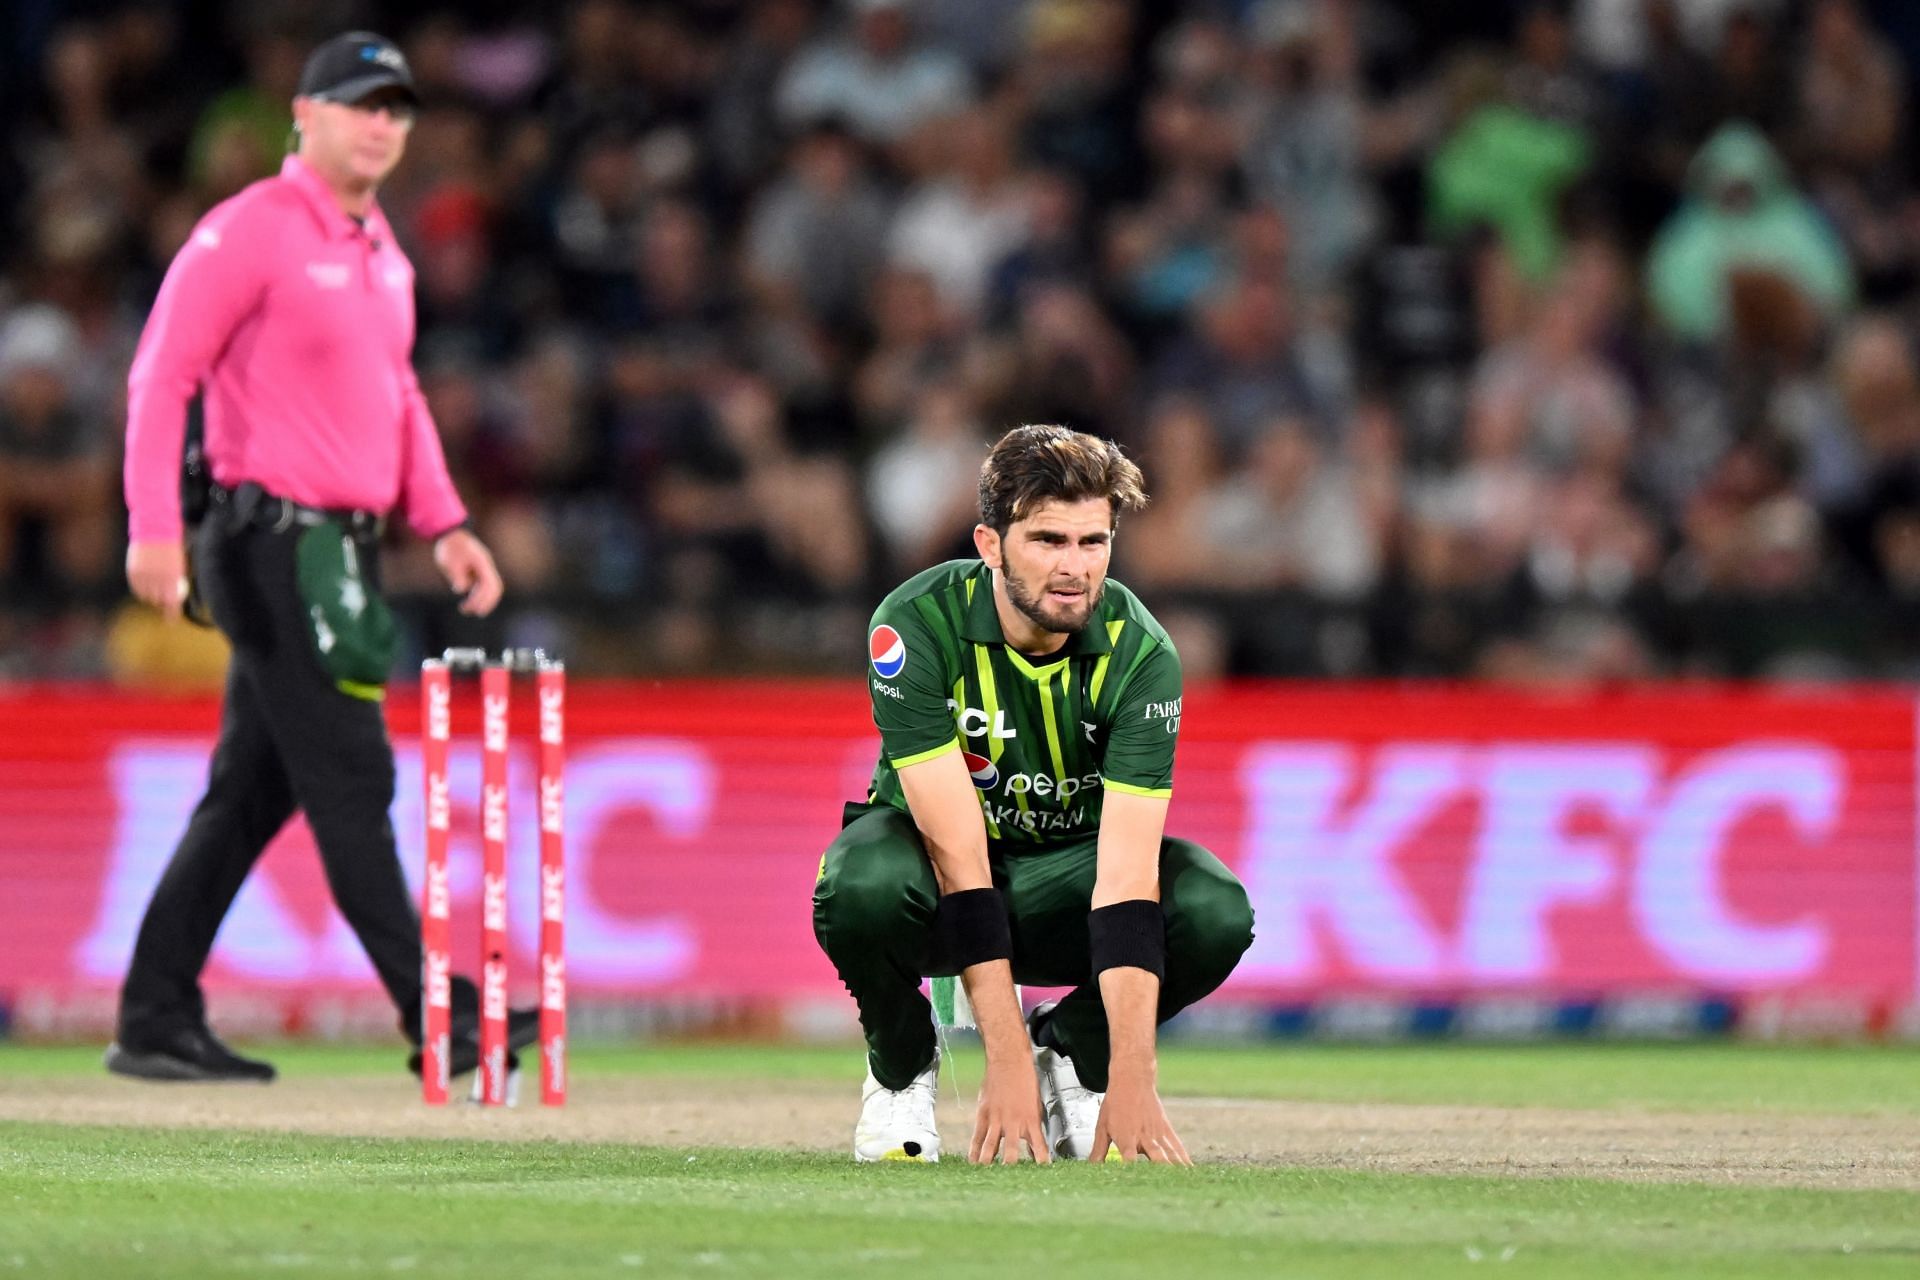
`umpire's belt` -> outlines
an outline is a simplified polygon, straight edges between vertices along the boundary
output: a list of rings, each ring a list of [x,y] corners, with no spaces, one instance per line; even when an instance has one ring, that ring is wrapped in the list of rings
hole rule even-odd
[[[296,527],[311,527],[336,520],[350,536],[359,541],[374,541],[384,533],[386,516],[371,511],[315,508],[271,493],[255,482],[247,481],[230,490],[217,484],[211,487],[210,495],[213,505],[226,508],[233,528],[252,526],[280,533]]]

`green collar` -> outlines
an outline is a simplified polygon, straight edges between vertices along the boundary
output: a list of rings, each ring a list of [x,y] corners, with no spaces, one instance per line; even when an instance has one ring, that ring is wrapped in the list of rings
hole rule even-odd
[[[982,562],[976,572],[966,580],[963,589],[967,594],[966,610],[961,629],[962,639],[981,644],[1007,644],[995,605],[991,570]],[[1082,631],[1069,637],[1062,649],[1037,661],[1046,665],[1062,657],[1083,654],[1109,654],[1112,650],[1104,599],[1089,623]]]

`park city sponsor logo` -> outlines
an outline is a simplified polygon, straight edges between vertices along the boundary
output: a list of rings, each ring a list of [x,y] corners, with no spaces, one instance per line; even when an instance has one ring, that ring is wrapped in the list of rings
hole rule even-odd
[[[345,289],[351,281],[351,268],[348,264],[331,262],[310,262],[306,267],[306,273],[311,281],[319,288],[331,290]]]
[[[1175,699],[1170,701],[1150,702],[1145,704],[1145,720],[1161,719],[1165,721],[1165,731],[1170,734],[1177,734],[1180,726],[1183,699]]]
[[[950,713],[954,715],[961,733],[967,737],[979,737],[989,735],[989,721],[985,712],[975,708],[962,708],[954,699],[947,699],[947,706]],[[991,736],[997,739],[1008,740],[1017,738],[1017,730],[1008,723],[1007,714],[1003,708],[995,712],[991,725]]]
[[[973,753],[963,751],[963,758],[975,787],[983,791],[992,789],[999,780],[998,766],[989,759]]]
[[[907,662],[907,648],[901,635],[889,625],[883,624],[874,628],[870,634],[869,643],[870,660],[874,671],[884,679],[895,679],[903,672]]]

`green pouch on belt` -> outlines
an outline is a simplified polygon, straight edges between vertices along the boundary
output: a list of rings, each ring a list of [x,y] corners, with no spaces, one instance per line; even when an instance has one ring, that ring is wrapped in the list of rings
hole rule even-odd
[[[330,520],[302,530],[296,546],[297,585],[307,612],[309,634],[321,663],[343,692],[370,700],[381,699],[397,649],[397,631],[392,612],[364,575],[360,548],[339,522]]]

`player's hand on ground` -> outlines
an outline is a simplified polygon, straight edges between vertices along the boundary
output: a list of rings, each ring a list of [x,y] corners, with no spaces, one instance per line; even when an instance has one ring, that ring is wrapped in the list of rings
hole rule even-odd
[[[999,1064],[989,1062],[976,1109],[974,1129],[968,1156],[970,1163],[992,1163],[998,1156],[1006,1165],[1019,1162],[1023,1143],[1036,1162],[1050,1163],[1051,1153],[1044,1136],[1037,1080],[1031,1058],[1023,1054]]]
[[[503,583],[491,554],[477,536],[465,528],[457,528],[439,537],[434,546],[434,561],[452,589],[463,597],[460,612],[472,616],[486,616],[497,606],[503,593]]]
[[[1110,1082],[1096,1129],[1090,1162],[1104,1162],[1109,1143],[1118,1150],[1122,1162],[1145,1157],[1152,1162],[1191,1165],[1192,1160],[1169,1120],[1151,1080],[1127,1080],[1116,1076]]]
[[[137,541],[130,544],[125,562],[129,587],[137,598],[160,609],[169,620],[180,617],[188,586],[184,545],[178,540]]]

